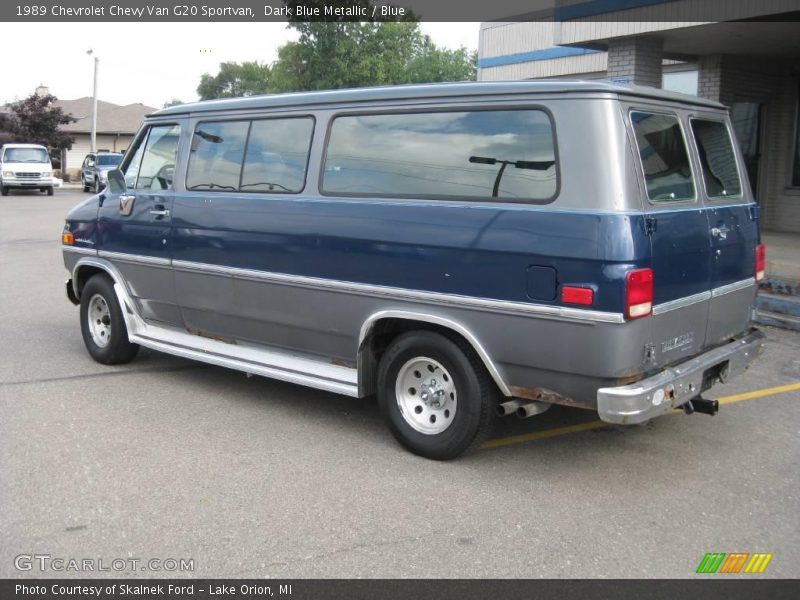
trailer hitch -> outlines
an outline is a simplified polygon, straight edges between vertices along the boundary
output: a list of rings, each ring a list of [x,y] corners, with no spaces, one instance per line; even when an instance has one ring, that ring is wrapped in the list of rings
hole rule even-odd
[[[699,396],[686,402],[681,406],[685,414],[702,413],[702,414],[715,415],[719,409],[719,404],[718,400],[708,400]]]

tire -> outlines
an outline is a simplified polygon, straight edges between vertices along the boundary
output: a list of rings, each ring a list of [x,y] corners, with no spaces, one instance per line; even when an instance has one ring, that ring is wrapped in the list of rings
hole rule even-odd
[[[99,178],[95,177],[95,180],[93,186],[93,193],[95,194],[99,194],[101,190],[100,181],[99,183]]]
[[[395,438],[410,451],[421,456],[437,460],[449,460],[478,446],[491,432],[497,400],[497,390],[484,366],[471,347],[430,331],[415,331],[399,335],[388,347],[381,358],[378,368],[378,400],[381,412]]]
[[[53,196],[54,194],[54,187],[52,186],[46,188],[46,192],[48,196]]]
[[[82,174],[81,179],[81,183],[83,187],[83,191],[85,192],[89,192],[90,191],[90,187],[89,186],[86,182],[85,178]]]
[[[9,188],[6,186],[1,186],[0,189],[0,195],[4,196],[8,196],[9,192]]]
[[[87,350],[94,360],[105,365],[121,364],[129,362],[136,356],[139,346],[128,341],[128,335],[123,316],[112,282],[107,276],[99,274],[91,277],[81,292],[80,317],[82,335]],[[90,313],[93,319],[90,324]]]

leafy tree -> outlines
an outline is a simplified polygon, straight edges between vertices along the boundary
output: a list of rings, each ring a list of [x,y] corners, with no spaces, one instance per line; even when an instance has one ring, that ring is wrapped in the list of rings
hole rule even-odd
[[[202,76],[197,91],[202,100],[218,98],[246,96],[267,93],[271,72],[271,66],[254,61],[241,63],[225,62],[220,64],[220,72],[214,76],[207,73]]]
[[[77,121],[71,115],[65,114],[61,108],[53,105],[57,98],[50,94],[40,96],[34,93],[30,97],[7,105],[11,112],[0,116],[0,129],[6,130],[15,141],[25,143],[35,143],[43,145],[53,150],[70,149],[75,140],[66,133],[59,130],[59,126]]]
[[[180,99],[174,98],[163,104],[163,108],[167,108],[173,106],[184,104],[184,103],[185,102]]]
[[[272,64],[259,92],[285,92],[412,83],[475,80],[477,55],[463,48],[452,50],[437,47],[430,38],[421,32],[415,16],[409,12],[400,17],[381,17],[379,12],[374,20],[363,22],[356,16],[324,17],[324,6],[366,8],[368,15],[372,16],[372,4],[367,0],[283,0],[291,8],[298,4],[320,7],[321,18],[310,21],[290,20],[290,27],[299,32],[299,40],[283,45],[278,52],[278,60]],[[244,94],[217,85],[217,80],[227,81],[222,70],[217,76],[204,75],[198,91],[203,99]],[[230,71],[239,66],[234,63],[223,63]]]

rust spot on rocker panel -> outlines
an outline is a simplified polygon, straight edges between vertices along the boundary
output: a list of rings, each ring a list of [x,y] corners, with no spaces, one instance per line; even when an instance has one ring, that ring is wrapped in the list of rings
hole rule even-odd
[[[512,386],[510,389],[512,396],[528,400],[538,401],[567,406],[588,409],[592,408],[584,404],[546,389],[542,388],[527,388]]]
[[[200,330],[190,329],[192,328],[186,328],[187,332],[193,335],[233,345],[237,345],[238,344],[237,340],[216,335]]]

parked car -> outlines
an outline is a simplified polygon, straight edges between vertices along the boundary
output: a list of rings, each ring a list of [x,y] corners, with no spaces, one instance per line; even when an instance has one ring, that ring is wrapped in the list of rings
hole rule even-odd
[[[54,180],[52,176],[52,164],[47,148],[37,144],[9,143],[0,147],[0,192],[6,197],[11,189],[37,189],[52,196],[54,192]]]
[[[83,161],[81,169],[81,183],[84,192],[92,191],[97,194],[107,183],[107,175],[108,171],[117,167],[123,157],[122,153],[105,152],[89,153]]]
[[[108,173],[109,187],[69,212],[62,240],[69,298],[80,307],[80,327],[89,355],[105,365],[131,361],[139,346],[359,398],[375,394],[391,432],[411,451],[436,459],[453,458],[485,438],[497,413],[532,417],[556,403],[593,410],[606,422],[636,424],[676,410],[715,413],[719,405],[700,394],[744,370],[762,350],[763,334],[750,326],[757,281],[764,276],[764,246],[759,244],[758,213],[725,107],[712,101],[657,90],[592,82],[516,82],[406,86],[225,100],[167,108],[148,117],[120,168]]]

